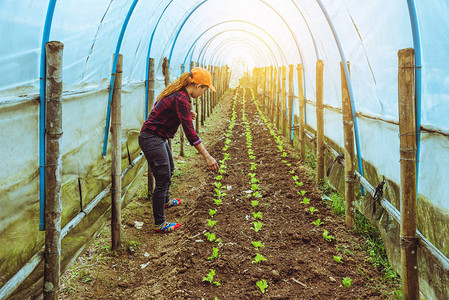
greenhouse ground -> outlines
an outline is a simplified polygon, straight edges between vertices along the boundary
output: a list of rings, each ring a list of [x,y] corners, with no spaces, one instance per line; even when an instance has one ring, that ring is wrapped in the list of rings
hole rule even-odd
[[[107,225],[94,241],[63,275],[61,299],[311,299],[395,299],[397,285],[385,283],[383,274],[373,266],[364,248],[365,240],[359,235],[347,229],[342,218],[334,214],[326,201],[321,200],[322,192],[316,184],[310,170],[300,162],[294,151],[283,138],[282,151],[259,113],[247,88],[243,101],[243,89],[238,89],[235,105],[235,125],[229,130],[232,119],[234,91],[229,90],[199,133],[210,153],[226,167],[221,179],[217,180],[217,174],[208,172],[202,157],[196,154],[194,147],[189,147],[185,158],[178,156],[179,144],[173,142],[176,170],[171,192],[174,197],[183,199],[183,205],[166,210],[167,220],[180,222],[184,225],[173,233],[157,234],[152,231],[153,218],[150,201],[145,197],[146,179],[142,182],[142,190],[122,213],[122,248],[118,251],[110,251],[110,229]],[[254,197],[249,173],[255,174],[261,198]],[[244,111],[252,138],[252,160],[248,152],[247,126],[242,118]],[[261,212],[263,227],[256,233],[253,213]],[[212,200],[217,197],[214,183],[219,182],[223,185],[220,189],[222,204],[218,205]],[[227,161],[223,162],[226,133],[231,130]],[[214,232],[221,242],[209,242],[203,233]],[[216,274],[213,280],[219,286],[202,280],[213,269]],[[268,286],[263,293],[256,283],[265,280]],[[267,260],[254,264],[257,252]],[[326,240],[323,236],[324,229],[336,239]],[[256,250],[252,242],[261,241],[264,246]],[[218,248],[218,257],[211,259],[213,247]],[[217,213],[211,218],[209,209],[216,209]],[[311,200],[309,204],[301,203],[305,197]],[[211,229],[208,220],[217,221]],[[252,201],[259,201],[259,206],[251,206]],[[251,161],[257,167],[251,171]],[[312,224],[321,219],[322,225]],[[338,263],[334,256],[342,258]]]

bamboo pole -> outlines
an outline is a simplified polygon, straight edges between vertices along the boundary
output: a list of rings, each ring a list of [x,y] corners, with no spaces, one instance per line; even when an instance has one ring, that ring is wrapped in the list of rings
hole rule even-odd
[[[183,130],[180,130],[180,156],[184,157],[185,156],[184,147],[185,140],[184,138],[184,134]],[[181,64],[181,75],[183,72],[183,68],[184,68],[183,64]]]
[[[169,61],[165,56],[163,59],[162,66],[162,70],[164,77],[165,83],[165,87],[167,87],[170,83],[170,76],[169,65]],[[172,138],[171,140],[169,137],[168,142],[170,149],[174,149],[172,147]]]
[[[119,54],[115,77],[112,99],[111,122],[111,164],[112,186],[111,190],[112,204],[111,212],[112,216],[111,221],[111,228],[112,250],[116,250],[121,244],[121,103],[122,81],[123,60],[123,56]]]
[[[206,112],[208,118],[210,115],[210,100],[211,94],[212,92],[210,88],[207,90],[206,103]],[[210,64],[209,66],[208,64],[207,68],[209,71],[210,73],[211,71]]]
[[[272,120],[273,106],[273,98],[274,100],[273,93],[273,67],[271,64],[270,68],[270,72],[268,81],[269,85],[269,104],[268,117],[271,121]]]
[[[345,164],[344,168],[345,180],[345,223],[348,228],[353,229],[354,227],[354,209],[353,204],[355,197],[355,184],[356,180],[355,175],[355,157],[354,144],[353,121],[352,109],[351,105],[349,92],[342,62],[340,63],[341,77],[342,107],[344,136],[344,152]],[[350,67],[349,62],[347,62],[348,68]]]
[[[400,226],[401,244],[402,274],[403,293],[404,299],[419,299],[419,289],[417,259],[416,215],[416,146],[415,111],[414,60],[414,51],[411,47],[407,49],[403,49],[398,52],[399,63],[398,86],[398,99],[400,147],[401,187],[401,222]]]
[[[294,78],[294,65],[290,63],[289,68],[289,94],[288,99],[289,103],[288,104],[289,108],[288,109],[289,113],[288,114],[289,118],[289,122],[288,126],[289,130],[288,129],[289,136],[288,138],[290,139],[292,146],[293,144],[293,136],[292,138],[293,132],[293,121],[294,112],[293,108],[294,94],[293,82]]]
[[[148,109],[149,113],[150,113],[154,105],[155,95],[155,75],[154,77],[155,72],[154,69],[155,65],[154,58],[149,58],[149,65],[148,98]],[[152,194],[154,190],[155,184],[154,177],[151,169],[148,163],[148,174],[147,178],[148,188],[147,196],[149,200],[150,198],[150,194]]]
[[[58,299],[60,288],[59,284],[60,270],[61,240],[61,217],[62,211],[61,194],[62,158],[61,154],[62,126],[62,65],[63,49],[64,45],[61,42],[55,41],[46,43],[46,99],[47,105],[46,134],[47,138],[46,159],[46,181],[47,179],[45,198],[45,222],[46,226],[45,233],[45,253],[44,276],[43,294],[45,300],[52,299]]]
[[[305,156],[306,158],[305,151],[305,108],[303,78],[303,66],[302,64],[298,64],[297,68],[298,74],[298,86],[299,108],[299,122],[300,120],[299,128],[300,150],[300,156],[303,161],[305,161]]]
[[[286,86],[286,66],[282,66],[282,104],[281,108],[282,122],[282,132],[283,136],[287,136],[287,96],[286,91],[287,93]]]
[[[318,60],[316,64],[316,105],[317,127],[317,182],[320,184],[324,179],[324,134],[323,99],[323,83],[324,78],[323,73],[323,60]]]

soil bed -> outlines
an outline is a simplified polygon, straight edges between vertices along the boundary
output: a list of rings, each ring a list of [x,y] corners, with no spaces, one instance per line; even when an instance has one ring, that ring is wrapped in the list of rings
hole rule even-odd
[[[220,205],[214,204],[214,174],[207,172],[202,158],[196,154],[189,158],[176,157],[176,164],[181,170],[182,176],[176,177],[172,192],[173,196],[184,200],[182,207],[169,208],[166,212],[168,221],[182,222],[184,227],[169,234],[157,234],[152,231],[153,220],[150,202],[140,196],[124,210],[124,245],[122,251],[108,252],[108,230],[105,230],[64,276],[64,292],[61,299],[215,299],[333,299],[388,299],[394,288],[382,282],[382,274],[373,267],[366,252],[362,250],[363,238],[346,229],[343,219],[333,214],[321,198],[321,193],[306,167],[302,165],[285,141],[283,146],[287,156],[283,157],[251,98],[251,92],[247,89],[245,108],[242,100],[243,90],[239,89],[235,105],[236,119],[230,139],[226,172],[223,176],[221,190],[227,194]],[[222,160],[226,129],[232,114],[232,94],[228,93],[214,113],[214,117],[206,127],[206,132],[200,133],[210,153],[218,160]],[[246,141],[245,125],[242,119],[243,108],[250,125],[255,159],[250,161]],[[262,198],[251,196],[250,172],[256,173]],[[251,212],[261,212],[263,226],[259,232],[251,229],[255,220]],[[214,281],[219,281],[221,285],[217,286],[202,281],[211,268],[216,271]],[[207,242],[204,232],[214,232],[223,243]],[[269,286],[263,295],[255,284],[264,278]],[[207,259],[212,253],[212,247],[219,247],[219,257],[212,260]],[[253,263],[257,252],[268,260],[257,264]],[[336,238],[330,242],[323,238],[323,229]],[[255,250],[252,241],[261,241],[265,247]],[[352,279],[350,288],[343,286],[342,281],[346,277]],[[218,222],[212,229],[207,225],[207,218]],[[143,229],[136,229],[134,221],[144,222]],[[209,215],[209,209],[217,209],[217,213],[212,219]],[[311,223],[319,218],[324,224],[319,227]],[[300,203],[304,196],[310,199],[310,203],[306,205]],[[337,263],[333,256],[342,256],[342,263]],[[259,200],[259,205],[254,208],[250,200]],[[256,162],[256,170],[250,170],[250,162]],[[295,184],[294,175],[298,176],[297,182],[304,183],[301,187]],[[315,207],[318,211],[311,215],[310,206]],[[300,191],[306,191],[305,196],[298,195]]]

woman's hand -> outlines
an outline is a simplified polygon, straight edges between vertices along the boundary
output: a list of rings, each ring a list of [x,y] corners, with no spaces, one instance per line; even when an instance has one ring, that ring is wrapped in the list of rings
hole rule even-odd
[[[219,168],[217,163],[215,159],[213,157],[209,155],[209,156],[205,158],[207,166],[208,166],[209,170],[216,172],[217,172]]]
[[[197,116],[197,113],[195,111],[191,110],[191,114],[192,120],[195,120]]]

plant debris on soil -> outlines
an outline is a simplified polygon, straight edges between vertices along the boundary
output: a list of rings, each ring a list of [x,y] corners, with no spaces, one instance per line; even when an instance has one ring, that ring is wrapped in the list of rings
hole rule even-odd
[[[280,148],[254,103],[250,89],[238,88],[227,92],[204,127],[200,127],[200,134],[208,150],[215,159],[225,166],[223,175],[217,179],[218,174],[207,171],[205,162],[200,155],[191,154],[184,157],[176,156],[179,152],[174,142],[174,154],[177,170],[171,190],[172,196],[183,200],[181,206],[166,209],[166,219],[184,224],[181,228],[167,234],[154,233],[152,229],[154,222],[150,200],[146,199],[144,189],[123,212],[122,229],[123,242],[120,251],[110,251],[109,225],[62,276],[61,299],[322,299],[393,299],[394,287],[384,282],[382,273],[373,266],[368,255],[363,249],[364,239],[347,228],[342,218],[334,214],[322,198],[322,194],[310,172],[298,158],[286,139]],[[217,240],[208,242],[205,233],[214,233]],[[228,128],[235,110],[235,125]],[[216,272],[210,282],[206,280],[211,271]],[[250,172],[256,180],[257,187],[252,185]],[[255,222],[261,222],[261,228],[257,232]],[[252,242],[259,242],[263,245],[256,248]],[[248,135],[253,139],[248,148]],[[218,211],[210,217],[210,209]],[[267,259],[259,262],[256,256]],[[228,154],[223,163],[224,153]]]

